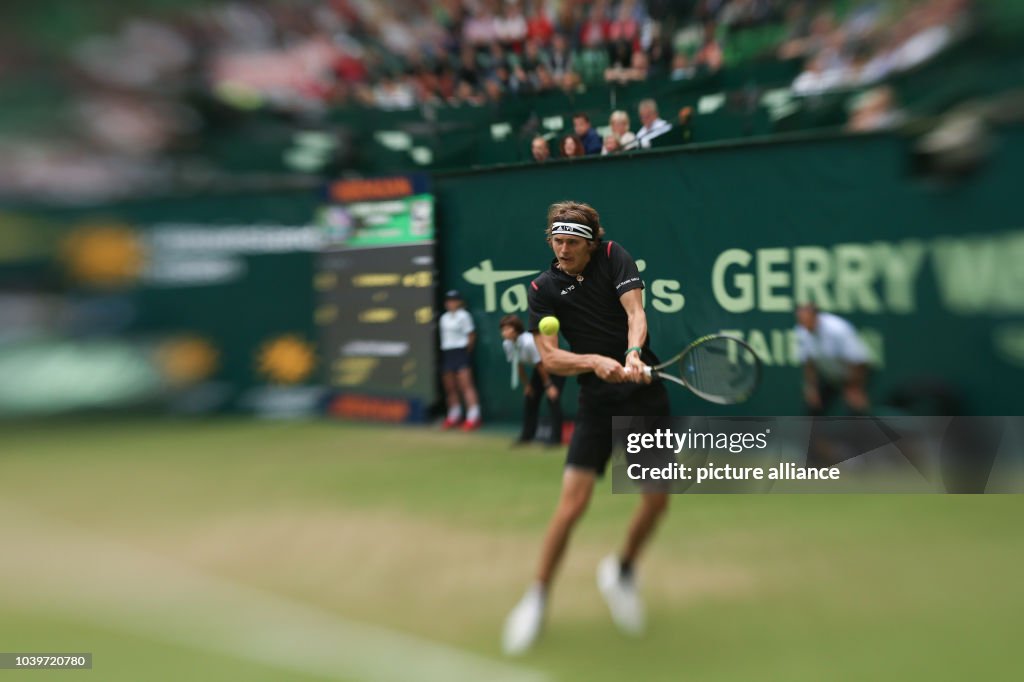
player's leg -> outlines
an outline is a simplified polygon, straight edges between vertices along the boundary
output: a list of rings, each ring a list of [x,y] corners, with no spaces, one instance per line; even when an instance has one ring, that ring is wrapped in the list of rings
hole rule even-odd
[[[586,510],[591,497],[597,474],[591,470],[568,466],[563,473],[561,493],[555,512],[549,523],[544,539],[536,577],[537,583],[547,589],[551,582],[565,551],[572,529]]]
[[[559,501],[544,538],[536,579],[507,617],[503,632],[503,648],[507,654],[518,654],[527,650],[538,638],[542,628],[550,584],[566,548],[571,531],[584,512],[591,496],[596,476],[594,471],[567,466],[563,474],[562,484]]]
[[[506,653],[513,654],[524,652],[535,642],[541,631],[546,605],[548,591],[566,548],[573,528],[587,508],[596,478],[604,472],[611,453],[612,436],[611,419],[604,415],[588,411],[587,402],[581,399],[576,428],[568,450],[557,507],[548,525],[543,543],[535,581],[507,618],[503,634],[503,645]]]
[[[641,501],[630,523],[624,545],[619,557],[622,573],[631,574],[633,565],[656,528],[658,523],[668,509],[669,499],[668,493],[662,492],[644,492],[641,497]]]
[[[480,412],[478,396],[475,388],[471,367],[465,366],[457,371],[456,378],[460,392],[466,405],[466,420],[463,427],[466,431],[476,428],[480,425]]]
[[[456,373],[453,371],[446,370],[442,372],[442,382],[446,400],[447,412],[443,427],[447,429],[456,426],[462,419],[462,411],[456,379]]]
[[[581,399],[577,416],[577,425],[568,449],[559,501],[545,536],[536,581],[545,586],[549,585],[562,557],[572,529],[587,507],[597,478],[603,475],[611,455],[613,434],[610,415],[602,411],[604,406],[595,406],[584,393]]]
[[[598,566],[597,578],[598,586],[608,605],[614,622],[625,633],[635,635],[643,631],[645,623],[645,611],[642,600],[637,589],[633,571],[634,564],[668,507],[668,492],[647,492],[642,495],[641,502],[631,521],[624,546],[620,554],[607,556]]]
[[[634,565],[668,507],[668,487],[661,486],[643,491],[640,503],[630,522],[623,548],[618,555],[609,555],[598,566],[597,578],[598,586],[607,603],[614,622],[624,633],[636,635],[643,631],[645,620],[644,608],[634,578]],[[652,384],[635,393],[629,405],[624,407],[621,414],[644,417],[648,428],[671,428],[672,424],[668,417],[671,411],[667,391],[663,384]],[[674,453],[662,452],[665,464],[675,460]]]
[[[537,429],[541,396],[543,392],[543,387],[541,378],[538,371],[534,368],[531,374],[530,381],[530,394],[524,397],[524,410],[523,425],[519,438],[519,442],[525,443],[533,440]]]

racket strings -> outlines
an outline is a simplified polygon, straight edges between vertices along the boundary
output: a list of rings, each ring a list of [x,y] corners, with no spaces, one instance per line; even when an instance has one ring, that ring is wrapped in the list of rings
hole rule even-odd
[[[684,381],[697,392],[730,400],[741,400],[754,390],[758,381],[758,368],[755,358],[750,357],[751,351],[736,340],[725,337],[716,337],[696,345],[680,358],[679,370]]]

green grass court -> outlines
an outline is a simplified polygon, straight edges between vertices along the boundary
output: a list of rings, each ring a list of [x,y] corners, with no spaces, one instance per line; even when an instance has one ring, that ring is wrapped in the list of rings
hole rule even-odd
[[[0,680],[236,680],[261,681],[473,679],[544,680],[888,680],[1005,679],[1019,664],[1019,637],[1023,608],[1024,496],[679,495],[639,574],[650,612],[649,634],[641,640],[626,639],[613,628],[593,581],[595,563],[618,544],[635,501],[601,486],[567,556],[542,643],[523,659],[503,659],[499,650],[500,624],[531,576],[542,530],[555,501],[562,455],[543,450],[509,450],[505,434],[449,434],[421,428],[383,428],[324,422],[101,420],[7,425],[0,442],[0,651],[94,653],[93,671],[0,671]]]

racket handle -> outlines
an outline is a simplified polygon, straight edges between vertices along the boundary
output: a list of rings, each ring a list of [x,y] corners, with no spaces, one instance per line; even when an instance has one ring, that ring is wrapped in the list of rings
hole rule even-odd
[[[649,366],[644,365],[646,366],[644,368],[644,372],[648,377],[652,376],[652,368]]]

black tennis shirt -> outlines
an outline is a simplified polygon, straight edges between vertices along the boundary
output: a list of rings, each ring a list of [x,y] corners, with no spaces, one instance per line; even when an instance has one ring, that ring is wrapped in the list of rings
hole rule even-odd
[[[561,333],[568,342],[572,353],[603,355],[624,363],[624,355],[628,345],[628,317],[619,299],[621,295],[629,291],[644,288],[636,263],[623,247],[613,242],[602,242],[582,272],[582,281],[558,269],[557,259],[553,259],[550,268],[538,276],[529,286],[529,331],[537,333],[540,319],[547,316],[555,316],[559,320]],[[646,365],[658,365],[658,360],[649,347],[650,335],[644,342],[641,358]],[[602,382],[592,372],[579,375],[580,387]]]

